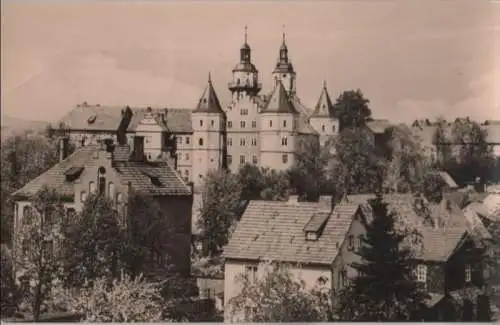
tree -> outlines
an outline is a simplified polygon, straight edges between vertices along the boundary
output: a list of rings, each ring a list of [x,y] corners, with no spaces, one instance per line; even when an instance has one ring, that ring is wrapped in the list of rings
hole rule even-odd
[[[261,199],[265,200],[278,201],[282,201],[287,199],[289,193],[290,185],[287,173],[283,171],[277,171],[273,169],[266,168],[262,168],[261,170],[264,178],[265,186],[261,193]]]
[[[453,124],[452,133],[453,143],[459,146],[457,156],[455,169],[448,172],[461,183],[474,181],[479,178],[483,181],[490,179],[494,163],[491,146],[487,143],[487,131],[481,127],[478,123],[467,118],[457,119]]]
[[[410,248],[404,245],[406,234],[396,231],[394,215],[388,212],[387,206],[380,196],[370,203],[373,213],[373,221],[366,226],[366,234],[362,240],[362,245],[357,253],[363,260],[359,263],[353,263],[352,267],[357,271],[358,276],[353,279],[351,285],[341,293],[340,310],[343,320],[360,321],[398,321],[419,320],[422,306],[426,295],[418,287],[413,275],[412,253]]]
[[[50,168],[58,162],[59,157],[58,153],[59,143],[55,137],[48,139],[42,134],[37,133],[33,134],[26,133],[9,137],[2,139],[1,154],[2,164],[0,165],[1,169],[1,200],[0,204],[1,208],[1,243],[11,243],[12,237],[12,218],[14,214],[14,201],[11,194]],[[70,146],[69,153],[75,148]]]
[[[335,319],[333,311],[332,294],[326,279],[322,279],[312,288],[307,288],[305,282],[294,277],[288,265],[268,262],[260,266],[264,270],[262,276],[256,279],[251,279],[245,274],[241,274],[238,279],[242,285],[242,289],[238,295],[230,299],[228,306],[231,317],[238,319],[244,316],[244,321],[259,322],[292,322],[331,321]]]
[[[19,293],[19,289],[16,284],[15,281],[12,256],[9,250],[6,245],[2,244],[1,249],[1,280],[1,308],[0,315],[3,317],[11,317],[17,309],[20,297]]]
[[[241,200],[245,201],[248,200],[257,200],[261,199],[266,200],[283,200],[287,198],[288,192],[290,185],[287,172],[278,171],[268,168],[260,168],[254,165],[246,164],[239,169],[237,176],[242,186],[241,196]]]
[[[433,172],[429,171],[429,172],[425,174],[423,178],[421,187],[423,195],[429,202],[434,203],[438,203],[442,202],[444,189],[446,185],[443,179],[437,172]]]
[[[296,191],[299,196],[299,199],[307,201],[317,201],[323,189],[325,189],[327,180],[325,171],[331,155],[327,148],[322,148],[317,140],[318,139],[306,139],[300,143],[299,149],[296,153],[294,163],[289,172],[290,184]]]
[[[70,311],[82,314],[84,322],[158,322],[164,320],[162,316],[162,301],[159,290],[157,285],[146,281],[140,276],[133,278],[122,272],[120,277],[111,281],[105,277],[98,278],[92,283],[82,288],[76,296],[70,291],[66,291],[67,303],[66,308]]]
[[[39,321],[45,303],[49,300],[52,287],[62,279],[62,266],[57,255],[57,244],[62,242],[65,212],[59,197],[55,191],[44,186],[31,201],[31,212],[28,217],[24,216],[15,237],[15,263],[16,281],[21,284],[21,290],[23,297],[23,307],[32,313],[35,321]]]
[[[358,194],[359,193],[371,193],[380,186],[381,175],[383,166],[382,164],[383,160],[377,155],[372,133],[368,130],[364,128],[358,128],[356,129],[346,129],[341,132],[335,140],[335,150],[336,154],[330,166],[330,178],[337,181],[335,192],[340,193]]]
[[[203,244],[203,256],[215,256],[219,254],[223,246],[227,244],[231,229],[241,216],[241,207],[240,200],[242,189],[242,185],[237,176],[226,171],[210,171],[205,177],[202,193],[203,204],[200,213],[199,226],[201,230],[201,236]]]
[[[490,302],[495,306],[497,310],[500,310],[500,274],[498,271],[500,268],[500,222],[484,219],[483,221],[491,235],[491,241],[483,257],[486,269],[485,282]],[[500,318],[498,314],[491,314],[492,321],[498,321]],[[482,304],[481,317],[485,317],[485,306]],[[496,213],[500,216],[500,209]]]
[[[360,89],[352,90],[345,91],[336,99],[336,103],[334,105],[335,116],[339,119],[339,129],[341,131],[347,128],[359,127],[364,126],[366,122],[370,120],[371,116],[371,111],[368,105],[370,101],[364,97]]]
[[[443,169],[445,165],[452,157],[452,152],[451,148],[449,144],[451,139],[448,138],[447,131],[447,124],[448,124],[444,118],[441,117],[436,120],[436,128],[433,135],[433,143],[436,147],[437,151],[437,166],[439,169]]]
[[[88,197],[84,203],[81,214],[75,215],[72,222],[66,229],[64,235],[64,245],[63,256],[66,284],[70,286],[80,287],[86,282],[101,277],[114,278],[119,274],[120,262],[120,257],[125,246],[124,225],[120,223],[117,213],[109,199],[103,196],[93,194]]]
[[[385,169],[384,186],[389,192],[405,193],[414,191],[419,187],[422,178],[428,167],[420,143],[414,137],[408,127],[401,125],[389,127],[386,133],[389,140],[387,149],[385,153],[385,159],[387,159],[387,165]]]

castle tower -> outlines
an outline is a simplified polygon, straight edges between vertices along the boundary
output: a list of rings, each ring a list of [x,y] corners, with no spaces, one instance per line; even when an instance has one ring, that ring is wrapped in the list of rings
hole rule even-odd
[[[245,25],[245,34],[244,43],[240,49],[240,62],[236,65],[232,71],[233,79],[228,86],[233,95],[233,102],[236,102],[242,98],[257,95],[260,90],[261,90],[262,86],[258,81],[258,71],[255,66],[251,61],[251,49],[247,41],[247,28]]]
[[[314,128],[320,135],[320,144],[324,145],[326,141],[337,134],[339,126],[338,123],[338,119],[334,115],[334,108],[330,97],[327,89],[326,82],[324,82],[322,90],[314,110],[310,117],[310,123]]]
[[[290,99],[284,86],[280,80],[278,80],[270,99],[262,109],[260,113],[260,143],[261,167],[267,167],[278,170],[285,170],[292,166],[297,145],[297,130],[299,114]]]
[[[195,109],[192,113],[193,139],[193,166],[192,168],[193,174],[192,178],[195,188],[198,189],[203,185],[203,177],[211,170],[219,169],[225,165],[225,114],[222,109],[217,95],[215,91],[209,73],[208,84]]]
[[[232,102],[228,107],[226,112],[227,120],[227,165],[232,172],[237,172],[241,166],[248,163],[253,164],[259,164],[259,110],[256,98],[261,89],[261,85],[258,81],[258,72],[251,60],[251,49],[247,42],[247,32],[245,26],[245,40],[243,45],[240,50],[240,61],[232,71],[233,79],[229,84],[229,89],[232,93]]]
[[[293,66],[289,59],[288,54],[288,49],[285,38],[285,33],[283,33],[282,44],[279,51],[279,57],[275,67],[272,74],[276,85],[279,80],[282,84],[290,97],[294,97],[296,93],[296,74],[294,70]]]

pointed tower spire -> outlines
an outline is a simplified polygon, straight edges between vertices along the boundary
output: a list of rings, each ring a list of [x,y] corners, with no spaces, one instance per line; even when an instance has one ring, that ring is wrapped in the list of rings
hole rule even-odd
[[[260,113],[285,113],[298,114],[298,113],[292,102],[291,102],[286,90],[282,84],[281,80],[277,80],[276,86],[269,100],[266,104],[264,108]]]
[[[333,104],[330,97],[327,89],[326,80],[324,80],[323,83],[323,88],[319,97],[318,101],[312,114],[311,117],[332,117],[333,115]]]
[[[244,36],[245,44],[247,44],[247,25],[245,25],[245,32]]]
[[[213,86],[211,78],[211,74],[209,71],[208,78],[208,83],[197,105],[195,110],[192,112],[199,113],[224,113],[221,107],[220,102]]]

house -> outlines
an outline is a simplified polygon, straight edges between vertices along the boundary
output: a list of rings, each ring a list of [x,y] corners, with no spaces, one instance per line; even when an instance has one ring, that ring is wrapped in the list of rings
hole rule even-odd
[[[354,235],[360,230],[352,222],[358,214],[358,205],[345,203],[338,204],[333,208],[321,202],[298,202],[293,199],[286,202],[262,201],[250,201],[228,244],[224,249],[223,255],[225,259],[224,272],[224,294],[225,316],[226,321],[237,319],[242,316],[232,314],[228,307],[228,302],[240,292],[241,286],[238,280],[239,275],[245,272],[255,278],[262,272],[261,263],[268,261],[286,263],[291,266],[293,275],[303,280],[308,288],[312,288],[321,278],[332,290],[338,290],[347,284],[347,274],[344,265],[352,260],[352,249],[347,247],[346,239],[348,232]]]
[[[397,225],[401,225],[400,221],[418,231],[420,238],[413,247],[414,253],[415,272],[417,280],[430,296],[426,303],[428,308],[426,318],[432,321],[445,321],[460,320],[465,307],[464,303],[468,298],[475,306],[478,296],[483,293],[482,288],[484,282],[482,256],[486,246],[484,245],[491,236],[478,218],[471,219],[463,213],[458,206],[445,199],[440,204],[432,204],[424,202],[410,195],[394,194],[384,196],[384,200],[388,205],[388,211],[396,214]],[[359,221],[368,222],[372,219],[370,206],[365,203],[374,195],[350,195],[343,200],[360,204],[360,216]],[[355,249],[360,242],[352,235],[348,233],[348,242],[353,241],[355,245],[349,245]],[[357,234],[363,234],[363,230],[359,230]],[[427,209],[423,211],[422,207],[426,205]]]
[[[53,189],[60,195],[69,214],[81,211],[85,201],[90,193],[98,193],[109,197],[116,206],[117,210],[127,213],[128,198],[132,191],[137,194],[153,198],[159,205],[166,221],[172,225],[172,236],[166,240],[171,247],[167,253],[171,259],[173,269],[183,273],[189,274],[190,268],[191,218],[193,198],[192,188],[183,181],[175,170],[168,154],[166,158],[152,162],[147,160],[144,153],[144,138],[136,135],[133,139],[133,147],[126,145],[115,145],[109,142],[102,142],[96,145],[88,145],[80,148],[67,157],[68,138],[61,138],[60,162],[12,194],[15,201],[14,224],[14,236],[18,228],[30,214],[31,205],[30,200],[44,185]],[[160,261],[165,257],[159,256]]]

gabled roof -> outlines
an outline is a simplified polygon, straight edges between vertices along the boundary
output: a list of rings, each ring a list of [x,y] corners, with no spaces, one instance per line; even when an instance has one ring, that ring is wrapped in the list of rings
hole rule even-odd
[[[311,117],[334,117],[334,113],[333,110],[334,108],[326,87],[326,83],[324,83],[320,96]]]
[[[310,125],[306,117],[304,116],[300,116],[298,120],[297,130],[298,134],[307,135],[315,135],[319,136],[319,134],[314,128],[312,125]]]
[[[136,131],[137,126],[146,118],[152,118],[157,124],[159,126],[165,131],[170,131],[168,127],[167,119],[169,111],[166,107],[164,110],[158,109],[154,109],[149,107],[147,108],[140,108],[133,110],[133,114],[130,122],[127,128],[128,131]]]
[[[323,203],[302,202],[294,203],[286,202],[264,201],[250,201],[228,244],[224,249],[223,255],[227,259],[244,259],[258,261],[270,260],[295,263],[310,264],[319,264],[330,265],[334,261],[352,222],[352,218],[357,209],[357,205],[345,204],[337,205],[331,214],[326,211]],[[317,240],[308,241],[304,230],[315,214],[319,220],[313,224],[317,225],[321,218],[329,216],[322,233]]]
[[[281,81],[278,81],[276,86],[270,98],[264,107],[261,111],[261,113],[279,113],[298,114],[298,112],[291,101]]]
[[[209,78],[207,86],[204,91],[193,113],[219,113],[224,114],[223,110],[222,110],[220,102],[216,93],[213,87],[210,76],[209,74]]]
[[[458,247],[466,233],[465,229],[458,229],[454,228],[446,229],[434,229],[427,227],[420,231],[422,236],[423,248],[415,257],[426,261],[446,262],[452,254]]]
[[[142,162],[131,161],[130,156],[130,148],[127,146],[116,146],[112,157],[113,167],[124,182],[130,182],[133,189],[139,194],[156,196],[171,195],[191,195],[191,188],[179,177],[177,173],[168,161]],[[45,185],[53,189],[62,196],[66,198],[73,199],[74,195],[74,183],[79,177],[82,172],[78,169],[93,168],[95,164],[93,157],[96,152],[104,149],[97,145],[89,145],[78,149],[64,161],[58,163],[47,171],[31,181],[13,194],[15,196],[28,198],[33,196]],[[69,171],[79,171],[78,177],[70,178],[66,176]],[[157,179],[152,179],[151,175]]]
[[[88,130],[92,131],[115,132],[117,131],[121,120],[121,109],[124,107],[112,106],[90,105],[86,103],[77,105],[59,120],[64,123],[66,127],[75,130]]]

